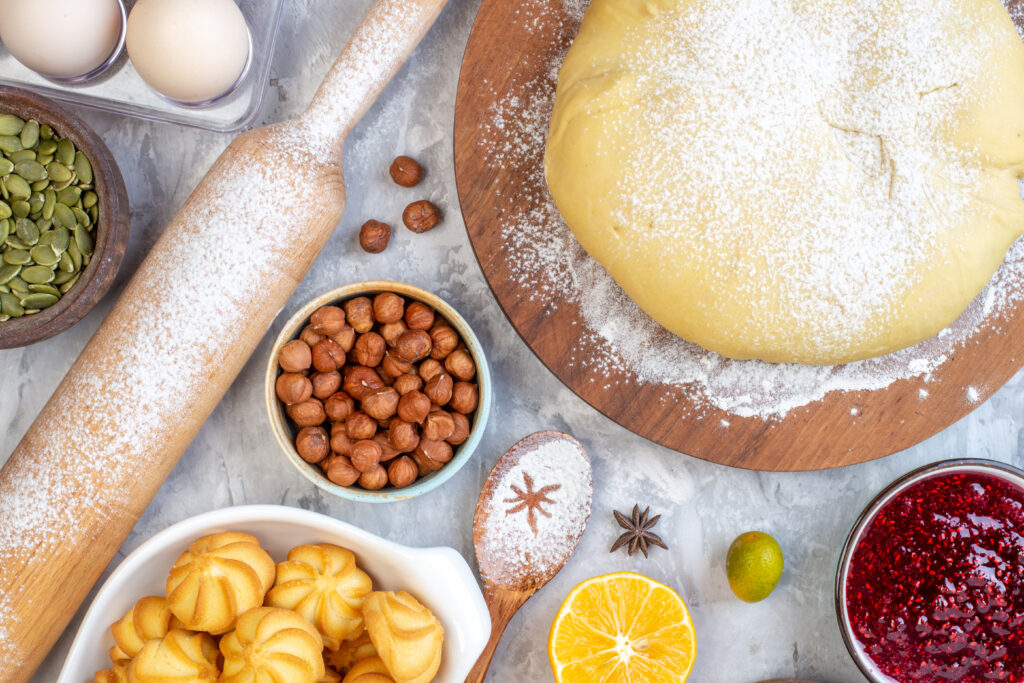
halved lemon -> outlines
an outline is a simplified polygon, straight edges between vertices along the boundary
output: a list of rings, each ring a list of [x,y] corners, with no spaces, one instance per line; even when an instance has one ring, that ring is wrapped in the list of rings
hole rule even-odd
[[[556,680],[560,683],[677,683],[686,680],[692,669],[696,655],[696,638],[691,618],[683,599],[668,586],[636,573],[621,572],[591,578],[577,585],[565,599],[552,625],[548,646],[549,656]]]

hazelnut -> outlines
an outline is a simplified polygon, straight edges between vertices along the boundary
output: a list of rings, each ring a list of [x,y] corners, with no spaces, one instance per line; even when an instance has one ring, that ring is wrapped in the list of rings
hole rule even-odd
[[[307,325],[302,331],[299,338],[309,346],[310,348],[327,337],[314,331],[312,325]]]
[[[388,352],[381,363],[380,368],[380,372],[385,375],[395,378],[411,372],[413,368],[413,364],[399,358],[394,354]]]
[[[331,453],[327,431],[322,426],[303,427],[296,437],[295,445],[297,453],[307,462],[313,464],[319,463]]]
[[[472,413],[477,408],[478,402],[478,389],[476,384],[467,382],[456,382],[453,387],[451,400],[448,405],[454,411],[464,414]]]
[[[410,485],[415,482],[419,475],[418,467],[414,461],[408,456],[402,456],[391,463],[388,468],[388,477],[391,484],[396,488],[403,488]]]
[[[312,397],[313,387],[311,381],[304,375],[296,373],[285,373],[278,377],[275,384],[276,393],[279,399],[287,405],[291,405],[301,403]]]
[[[400,395],[404,395],[410,392],[422,389],[424,382],[417,374],[409,373],[398,376],[393,385]]]
[[[399,451],[390,444],[387,433],[383,431],[378,431],[374,436],[372,440],[381,446],[382,453],[380,459],[381,462],[386,462],[391,460],[400,455]]]
[[[345,423],[341,422],[337,422],[332,425],[331,431],[330,446],[332,451],[337,454],[347,456],[350,454],[353,442],[347,433]]]
[[[300,339],[291,340],[281,348],[279,352],[278,359],[279,364],[284,372],[289,373],[296,373],[308,370],[311,365],[312,359],[310,346]]]
[[[453,451],[451,445],[444,441],[437,441],[426,439],[421,439],[415,451],[417,455],[439,464],[444,464],[450,461],[453,455]]]
[[[353,398],[361,401],[367,393],[375,389],[382,388],[384,384],[377,372],[372,368],[357,365],[346,368],[344,375],[343,388],[345,392]]]
[[[402,320],[405,306],[404,301],[402,297],[392,292],[384,292],[377,295],[373,301],[373,310],[375,319],[382,324],[394,323]]]
[[[341,385],[342,378],[339,372],[335,371],[328,373],[315,373],[310,376],[310,380],[312,385],[312,392],[315,397],[323,400],[328,398],[337,392]]]
[[[415,233],[423,233],[432,229],[438,225],[441,219],[440,213],[436,206],[426,200],[420,200],[409,205],[403,212],[403,222],[408,229]]]
[[[367,394],[363,399],[361,405],[361,409],[371,417],[377,420],[385,420],[395,415],[401,397],[397,391],[390,387],[384,387],[374,390]]]
[[[431,350],[432,342],[430,336],[426,331],[409,329],[399,337],[395,346],[396,354],[401,358],[409,362],[417,362],[427,357]]]
[[[405,309],[404,319],[407,326],[412,329],[428,331],[435,322],[435,314],[434,310],[422,302],[414,301]]]
[[[356,361],[359,365],[370,367],[377,367],[381,362],[384,356],[386,349],[386,342],[382,336],[374,332],[369,332],[359,336],[355,344],[354,349]]]
[[[336,422],[344,422],[355,410],[355,401],[348,394],[343,391],[338,391],[327,399],[324,404],[325,412],[330,420]]]
[[[392,420],[396,418],[394,416],[382,419],[377,419],[376,421],[378,425],[381,430],[387,430],[389,427]]]
[[[413,452],[410,456],[417,465],[419,476],[423,477],[442,468],[444,464],[433,461],[417,452]]]
[[[423,170],[419,163],[407,156],[398,156],[392,163],[389,169],[390,176],[395,183],[403,187],[410,188],[416,186],[422,180],[423,174]]]
[[[416,389],[401,396],[397,408],[397,413],[399,418],[407,422],[422,424],[430,411],[431,407],[431,401],[426,395]]]
[[[426,418],[424,423],[422,435],[423,439],[435,441],[443,441],[449,438],[454,431],[455,426],[452,416],[448,413],[442,410],[434,410],[429,413]]]
[[[307,427],[319,425],[326,421],[326,415],[321,401],[315,398],[310,398],[302,402],[287,406],[286,411],[289,417],[300,427]]]
[[[314,311],[310,318],[310,324],[314,332],[330,337],[339,332],[345,327],[345,313],[339,308],[335,306],[325,306]]]
[[[362,296],[347,301],[344,305],[348,323],[357,333],[365,333],[370,331],[374,324],[372,303],[369,298]]]
[[[384,488],[388,482],[388,477],[387,470],[382,466],[378,464],[376,468],[368,472],[362,473],[359,478],[359,483],[364,489],[371,490],[378,490]]]
[[[420,440],[418,429],[414,424],[404,421],[400,419],[396,419],[391,422],[388,432],[389,443],[398,451],[404,453],[413,451],[417,446]]]
[[[347,457],[340,455],[335,455],[326,460],[323,467],[325,474],[330,481],[340,486],[350,486],[356,483],[359,479],[361,473],[353,467],[351,462]]]
[[[379,444],[372,440],[361,440],[353,443],[349,457],[353,466],[358,470],[363,473],[376,469],[381,459],[382,450]]]
[[[465,381],[472,379],[476,371],[475,363],[471,355],[468,350],[464,348],[460,348],[453,352],[445,359],[444,366],[447,371],[457,379]]]
[[[424,388],[424,392],[431,400],[435,404],[441,406],[446,404],[451,400],[453,389],[453,381],[450,375],[442,372],[431,378],[426,384]]]
[[[425,383],[437,375],[444,372],[444,368],[440,361],[433,359],[426,359],[418,366],[418,373]]]
[[[402,320],[391,323],[382,324],[379,330],[380,335],[384,338],[389,347],[395,346],[399,338],[408,328]]]
[[[346,324],[342,330],[336,334],[329,337],[342,348],[347,353],[352,350],[356,340],[356,331],[350,326]]]
[[[345,421],[346,431],[350,439],[357,441],[367,439],[372,439],[378,428],[377,422],[366,413],[362,411],[356,411]]]
[[[346,362],[346,357],[344,349],[332,339],[328,338],[321,341],[312,348],[312,363],[316,370],[323,373],[333,372],[344,366]]]
[[[430,357],[438,360],[443,360],[457,348],[460,341],[459,337],[453,328],[446,325],[435,325],[430,332],[433,346],[431,352]]]
[[[369,220],[362,225],[360,230],[359,239],[360,244],[364,251],[373,254],[381,253],[387,248],[391,235],[391,228],[388,224],[375,220]]]
[[[462,444],[468,439],[471,430],[471,426],[467,416],[458,412],[451,414],[454,424],[454,432],[447,438],[448,443],[454,446]]]

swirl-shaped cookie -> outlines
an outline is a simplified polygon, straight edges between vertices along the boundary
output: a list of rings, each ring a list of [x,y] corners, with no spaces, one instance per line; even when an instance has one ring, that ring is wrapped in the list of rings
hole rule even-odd
[[[93,683],[128,683],[127,670],[122,666],[116,665],[111,669],[98,671],[95,673]]]
[[[356,663],[348,672],[341,683],[354,683],[358,681],[362,683],[394,683],[386,666],[381,658],[377,656],[373,656],[362,660]]]
[[[195,633],[179,629],[172,629],[162,638],[147,641],[140,652],[133,658],[127,672],[127,683],[201,683],[217,681],[220,674],[217,664],[218,652],[216,643],[211,635],[204,633]]]
[[[337,650],[344,640],[363,630],[363,621],[361,610],[364,599],[372,589],[372,582],[368,575],[356,566],[355,556],[348,550],[332,544],[300,545],[289,552],[288,559],[277,566],[276,583],[267,596],[267,605],[294,610],[316,626],[329,650]]]
[[[325,674],[322,638],[314,626],[293,610],[271,607],[256,607],[238,617],[236,628],[221,640],[220,649],[224,656],[224,669],[219,683],[261,683],[265,681],[279,681],[291,683],[317,683]]]
[[[172,615],[164,597],[156,596],[149,596],[141,599],[132,607],[122,619],[112,625],[111,630],[116,645],[110,652],[112,661],[116,664],[129,660],[141,651],[146,641],[164,636],[173,628],[184,629],[184,624]]]
[[[377,656],[377,652],[369,638],[369,634],[364,629],[358,638],[344,640],[338,649],[333,651],[329,650],[325,651],[325,660],[329,666],[343,673],[347,673],[356,663],[369,658]]]
[[[264,597],[274,582],[275,566],[273,560],[253,535],[239,532],[222,532],[198,539],[178,559],[172,568],[166,584],[167,602],[170,610],[188,629],[218,635],[231,630],[239,614],[263,604]]]
[[[440,665],[444,632],[442,626],[433,614],[408,593],[400,592],[375,592],[366,598],[363,607],[364,620],[369,636],[392,678],[398,683],[425,683],[433,679]]]

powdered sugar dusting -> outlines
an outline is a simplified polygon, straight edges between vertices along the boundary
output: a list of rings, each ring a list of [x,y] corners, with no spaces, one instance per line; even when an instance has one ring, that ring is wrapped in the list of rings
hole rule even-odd
[[[840,366],[777,365],[754,361],[732,361],[683,341],[654,322],[631,301],[603,268],[583,251],[555,208],[543,178],[543,158],[558,69],[581,20],[584,7],[581,0],[562,0],[566,14],[557,17],[542,0],[533,0],[533,12],[547,18],[546,30],[553,35],[548,62],[538,80],[517,83],[509,93],[496,93],[497,101],[486,127],[483,153],[528,182],[516,188],[525,210],[502,214],[501,229],[510,253],[507,262],[515,279],[539,301],[560,297],[578,306],[586,328],[579,332],[588,346],[587,357],[575,356],[572,362],[587,369],[594,383],[607,383],[613,374],[626,374],[641,383],[661,386],[668,401],[684,394],[702,404],[744,417],[779,418],[793,410],[823,399],[828,393],[884,389],[900,379],[927,378],[980,331],[1000,327],[1013,307],[1024,297],[1024,240],[1016,243],[987,289],[950,328],[917,346],[879,358]]]
[[[586,527],[590,514],[593,488],[591,468],[587,457],[579,443],[564,436],[544,432],[525,438],[499,461],[490,476],[485,492],[489,497],[477,515],[477,556],[484,579],[503,587],[515,588],[529,583],[530,577],[550,575],[558,570],[575,548]]]

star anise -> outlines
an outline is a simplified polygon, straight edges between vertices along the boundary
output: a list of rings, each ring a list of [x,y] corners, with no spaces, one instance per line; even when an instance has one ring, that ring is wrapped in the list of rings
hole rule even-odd
[[[612,511],[620,527],[627,530],[615,541],[609,552],[614,552],[620,548],[628,545],[628,555],[632,555],[638,549],[648,558],[648,549],[651,544],[667,550],[667,546],[658,535],[649,530],[657,524],[660,519],[661,515],[656,515],[649,519],[650,508],[648,507],[641,513],[638,505],[634,505],[631,518],[627,517],[617,510]]]
[[[528,473],[523,472],[525,490],[515,485],[511,485],[511,489],[516,495],[512,498],[505,499],[504,502],[515,504],[506,510],[506,516],[522,511],[527,511],[529,525],[535,536],[538,532],[536,518],[537,512],[547,517],[551,518],[551,513],[543,508],[542,504],[555,504],[555,501],[548,497],[548,494],[561,488],[561,484],[549,485],[534,491],[534,483],[532,478]]]

